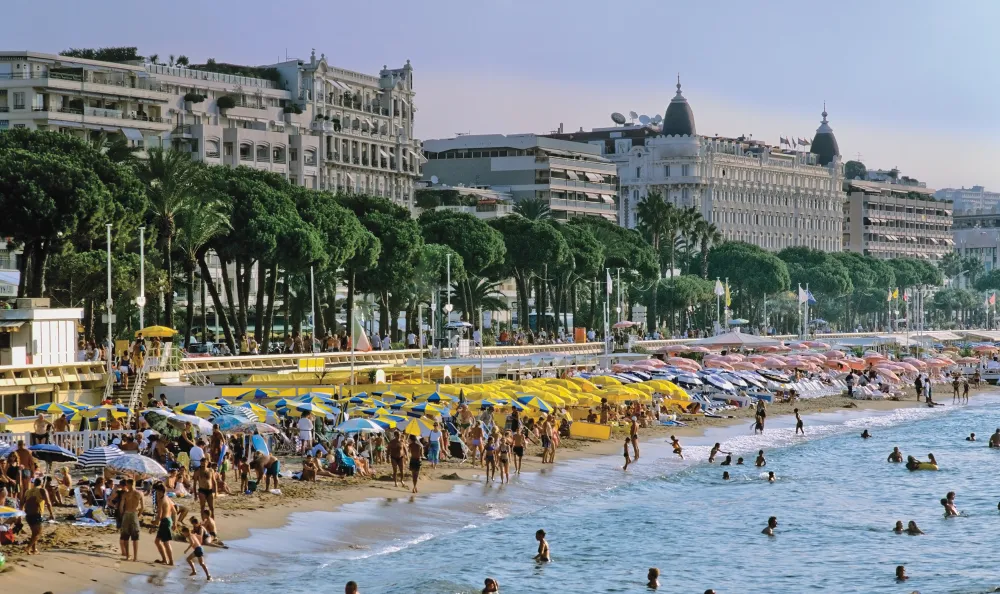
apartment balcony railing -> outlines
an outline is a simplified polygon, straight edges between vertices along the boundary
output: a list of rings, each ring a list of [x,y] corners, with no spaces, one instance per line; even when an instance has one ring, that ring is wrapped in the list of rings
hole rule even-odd
[[[572,200],[556,198],[551,198],[549,202],[551,208],[570,210],[577,210],[596,211],[613,213],[617,212],[617,206],[612,204],[579,200]]]
[[[611,193],[616,192],[616,187],[610,184],[555,178],[549,178],[548,183],[552,185],[589,190],[600,192]],[[544,180],[538,183],[546,183]]]
[[[218,151],[206,151],[205,156],[208,158],[219,158],[220,156],[220,152]]]
[[[172,118],[166,118],[135,113],[123,114],[121,110],[102,108],[96,108],[90,107],[82,109],[62,107],[57,110],[60,113],[79,115],[86,117],[98,117],[129,120],[156,123],[172,123]]]
[[[9,106],[0,106],[0,113],[8,113],[10,110]]]

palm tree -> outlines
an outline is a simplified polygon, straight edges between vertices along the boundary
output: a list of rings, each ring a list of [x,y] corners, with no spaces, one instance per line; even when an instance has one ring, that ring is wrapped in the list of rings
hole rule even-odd
[[[526,198],[517,202],[513,210],[513,212],[529,220],[543,220],[550,219],[552,216],[548,201],[542,198]]]
[[[478,315],[480,308],[484,311],[500,311],[509,309],[500,290],[502,283],[491,281],[485,278],[471,277],[463,283],[468,285],[468,297],[459,284],[455,283],[455,293],[453,297],[456,308],[466,313],[468,321],[478,320]],[[479,322],[474,322],[477,327]]]
[[[190,338],[194,320],[194,276],[200,260],[205,254],[212,239],[228,230],[231,226],[222,203],[215,201],[199,201],[195,200],[178,215],[177,247],[183,256],[182,264],[186,275],[185,281],[187,294],[185,342]],[[213,279],[202,277],[203,282],[211,283]],[[205,327],[202,333],[207,336]]]
[[[111,161],[121,164],[132,162],[134,159],[134,153],[140,149],[129,146],[128,142],[124,136],[120,134],[110,135],[103,131],[91,137],[90,142],[94,149],[108,157]]]
[[[706,279],[708,278],[708,257],[710,248],[714,245],[721,243],[723,238],[721,233],[714,224],[702,218],[696,223],[694,231],[695,241],[700,244],[701,276]]]
[[[177,229],[176,218],[190,205],[198,170],[188,153],[157,147],[148,150],[147,158],[137,163],[136,168],[137,175],[146,187],[149,215],[152,223],[159,229],[158,239],[163,257],[163,267],[166,273],[167,285],[165,292],[165,309],[164,324],[172,328],[173,306],[173,292],[172,288],[173,274],[172,251]]]
[[[652,191],[640,202],[636,206],[636,213],[639,231],[649,240],[655,252],[659,257],[661,241],[673,242],[675,217],[675,210],[672,205],[665,202],[659,192]],[[649,310],[649,328],[653,329],[657,328],[658,280],[663,276],[662,261],[657,277],[657,282],[653,282],[652,306]]]

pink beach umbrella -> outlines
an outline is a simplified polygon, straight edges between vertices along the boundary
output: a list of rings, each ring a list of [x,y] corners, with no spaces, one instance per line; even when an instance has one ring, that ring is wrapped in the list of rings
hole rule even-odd
[[[829,344],[819,341],[806,341],[802,344],[804,344],[811,348],[816,349],[830,349]]]
[[[671,354],[678,353],[687,352],[689,348],[687,345],[681,344],[676,344],[672,345],[669,345],[656,350],[656,354]]]
[[[730,364],[726,362],[721,360],[715,359],[716,360],[705,361],[705,368],[709,368],[720,369],[727,371],[733,371],[734,369]]]
[[[885,369],[881,369],[877,372],[882,376],[894,383],[898,383],[902,380],[892,371]]]
[[[694,353],[700,353],[707,354],[711,352],[708,348],[701,346],[690,346],[687,352]]]
[[[843,359],[847,356],[843,352],[834,350],[830,350],[823,353],[823,355],[829,359]]]
[[[850,371],[851,369],[850,365],[846,361],[840,360],[830,360],[825,363],[825,367],[839,371],[846,372]]]
[[[742,361],[740,362],[735,362],[731,365],[735,370],[750,371],[755,371],[761,368],[754,363],[747,361]]]

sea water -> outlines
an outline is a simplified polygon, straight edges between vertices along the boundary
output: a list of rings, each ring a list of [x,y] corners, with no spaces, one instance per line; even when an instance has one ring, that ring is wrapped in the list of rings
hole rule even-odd
[[[969,406],[901,409],[889,412],[850,410],[808,416],[805,437],[795,436],[792,419],[771,419],[764,435],[753,435],[748,425],[709,430],[703,438],[684,439],[686,461],[679,460],[664,443],[643,443],[640,461],[623,473],[620,456],[578,460],[515,478],[510,486],[464,485],[447,494],[351,504],[337,511],[294,514],[286,528],[254,531],[250,538],[233,542],[230,551],[205,550],[215,581],[206,585],[175,570],[156,590],[233,594],[251,591],[338,592],[348,580],[357,580],[363,593],[479,593],[485,577],[497,579],[503,592],[645,592],[647,568],[659,567],[662,592],[702,592],[710,587],[721,593],[825,592],[854,593],[906,592],[965,593],[992,592],[1000,583],[995,540],[1000,531],[1000,450],[987,449],[988,436],[1000,425],[1000,397],[986,395]],[[942,469],[913,472],[885,460],[894,446],[923,460],[933,451]],[[723,467],[707,464],[709,446],[718,440],[748,465]],[[554,562],[536,565],[534,533],[546,529]],[[891,530],[896,520],[914,520],[927,533],[921,536],[896,535]],[[952,490],[962,517],[945,519],[939,500]],[[773,514],[780,524],[773,539],[760,533]],[[894,582],[895,566],[903,564],[911,578],[905,585]],[[758,449],[764,449],[768,465],[761,470],[752,465]],[[874,437],[863,441],[859,435],[866,427]],[[769,484],[766,471],[774,471],[778,481]],[[730,482],[721,480],[724,469],[732,475]],[[965,441],[973,431],[981,441]]]

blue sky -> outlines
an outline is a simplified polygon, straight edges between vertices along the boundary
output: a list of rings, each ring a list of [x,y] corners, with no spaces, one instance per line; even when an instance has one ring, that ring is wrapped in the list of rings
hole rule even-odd
[[[70,47],[138,45],[142,54],[186,54],[196,63],[208,59],[251,64],[272,63],[285,56],[307,58],[312,47],[338,66],[371,73],[412,60],[417,88],[417,136],[424,139],[450,136],[457,132],[488,133],[547,132],[563,123],[568,130],[610,125],[610,112],[662,113],[672,96],[678,71],[701,134],[748,135],[776,143],[780,136],[812,137],[825,99],[845,159],[860,154],[869,167],[894,167],[935,187],[981,184],[1000,190],[1000,119],[998,115],[1000,37],[995,34],[1000,2],[883,1],[795,2],[779,0],[694,2],[578,0],[464,0],[386,0],[371,2],[243,0],[175,1],[150,4],[110,0],[98,4],[53,0],[47,3],[6,3],[3,48],[55,52]]]

